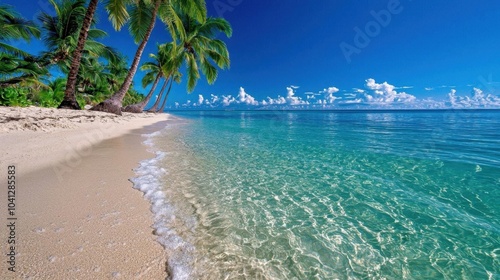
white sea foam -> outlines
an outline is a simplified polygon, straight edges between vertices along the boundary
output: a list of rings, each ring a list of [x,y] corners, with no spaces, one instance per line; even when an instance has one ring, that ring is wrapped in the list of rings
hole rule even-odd
[[[154,150],[154,138],[162,135],[162,131],[158,131],[150,134],[143,134],[142,136],[147,138],[143,143],[152,148],[156,156],[151,159],[144,160],[139,163],[139,167],[134,170],[138,176],[130,180],[134,183],[134,188],[139,190],[144,193],[144,197],[151,203],[151,210],[154,215],[154,220],[153,227],[157,236],[157,240],[168,252],[168,267],[172,275],[173,279],[189,279],[192,268],[194,246],[177,234],[175,229],[167,226],[176,220],[175,209],[169,204],[163,191],[161,182],[162,178],[168,174],[168,171],[161,166],[162,160],[170,154],[166,152]]]

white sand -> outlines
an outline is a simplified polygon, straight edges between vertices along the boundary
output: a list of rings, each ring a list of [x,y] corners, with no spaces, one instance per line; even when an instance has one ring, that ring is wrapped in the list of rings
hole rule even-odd
[[[141,133],[160,129],[151,125],[169,119],[167,114],[125,114],[121,116],[98,112],[49,109],[33,107],[27,108],[12,108],[0,107],[0,177],[2,177],[0,195],[1,204],[0,215],[3,223],[7,222],[7,188],[6,184],[7,166],[12,165],[16,166],[16,253],[16,273],[7,271],[7,238],[9,234],[7,227],[3,225],[0,230],[2,254],[0,269],[0,279],[107,279],[111,278],[132,279],[164,279],[166,275],[164,250],[156,241],[151,229],[152,219],[148,202],[142,198],[142,193],[133,189],[128,179],[134,176],[133,168],[137,167],[139,161],[153,156],[142,143]]]

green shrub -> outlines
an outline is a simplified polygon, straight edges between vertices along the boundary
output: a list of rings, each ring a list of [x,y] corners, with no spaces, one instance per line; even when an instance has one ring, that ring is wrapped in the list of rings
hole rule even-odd
[[[0,91],[0,105],[5,106],[9,106],[26,107],[32,105],[32,104],[31,100],[27,97],[30,95],[30,91],[28,89],[24,88],[12,87],[8,87],[10,88],[1,88]]]
[[[51,89],[42,89],[44,90],[40,91],[36,98],[36,100],[39,106],[44,107],[56,107],[62,102],[64,94],[64,92],[60,91],[55,92]]]

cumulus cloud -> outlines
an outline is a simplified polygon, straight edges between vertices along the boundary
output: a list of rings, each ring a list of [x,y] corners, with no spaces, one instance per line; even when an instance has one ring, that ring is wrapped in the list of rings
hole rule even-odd
[[[307,100],[312,99],[316,99],[316,96],[320,96],[321,94],[319,93],[311,92],[310,92],[303,93],[307,96],[306,97]]]
[[[365,87],[372,92],[363,94],[367,103],[387,104],[398,103],[411,103],[415,101],[416,97],[410,94],[403,92],[397,92],[394,86],[386,82],[381,84],[377,83],[374,79],[371,78],[366,80]]]
[[[449,108],[500,108],[500,97],[486,93],[475,87],[470,95],[464,96],[458,95],[456,89],[450,89],[449,95],[435,96],[436,100],[432,98],[418,99],[413,95],[402,91],[397,91],[398,87],[387,82],[379,83],[371,78],[365,81],[365,89],[353,88],[349,91],[343,90],[333,86],[327,87],[317,91],[310,91],[303,93],[297,92],[298,86],[286,86],[286,92],[272,96],[268,96],[264,99],[259,101],[241,86],[236,95],[220,95],[212,94],[206,98],[200,94],[196,100],[188,101],[183,104],[175,103],[175,108],[246,108],[269,109],[315,109],[370,108],[428,109]],[[441,88],[425,88],[425,90],[432,90]]]
[[[358,104],[363,103],[363,100],[360,98],[355,98],[357,99],[350,100],[346,100],[342,103],[347,104]]]
[[[324,99],[317,103],[324,104],[332,104],[336,101],[335,100],[339,99],[339,97],[333,95],[338,92],[339,92],[339,89],[335,87],[331,87],[327,88],[320,92],[324,94]]]
[[[455,108],[491,108],[500,107],[500,97],[490,94],[485,94],[481,89],[477,88],[473,88],[471,96],[460,96],[456,94],[457,92],[454,88],[448,93],[449,105]]]
[[[287,95],[286,100],[287,104],[294,106],[295,105],[299,105],[308,104],[308,102],[303,100],[302,99],[302,98],[295,96],[295,92],[293,87],[287,87]]]
[[[252,96],[246,93],[244,88],[242,87],[240,87],[238,98],[239,104],[255,105],[259,105],[259,102],[255,100],[256,99]]]
[[[197,104],[199,105],[202,105],[204,100],[204,97],[200,94],[199,93],[198,102]]]

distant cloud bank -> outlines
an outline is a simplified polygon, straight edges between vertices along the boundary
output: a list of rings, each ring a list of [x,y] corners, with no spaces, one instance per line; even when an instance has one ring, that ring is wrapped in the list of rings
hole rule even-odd
[[[372,78],[365,80],[364,89],[356,88],[345,90],[332,86],[313,92],[309,91],[301,94],[297,94],[298,86],[292,85],[286,88],[286,94],[269,97],[259,101],[241,87],[236,95],[211,95],[206,97],[199,93],[197,101],[188,100],[185,104],[176,103],[170,109],[437,109],[458,108],[462,109],[485,108],[500,108],[500,97],[490,93],[486,94],[480,89],[474,87],[470,95],[458,95],[456,90],[452,89],[443,100],[435,100],[431,98],[419,99],[413,95],[401,90],[413,89],[413,86],[403,86],[397,87],[386,82],[378,83]],[[427,87],[426,91],[435,89]]]

